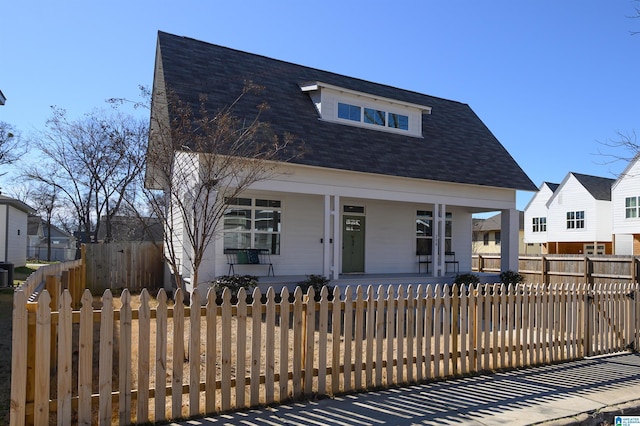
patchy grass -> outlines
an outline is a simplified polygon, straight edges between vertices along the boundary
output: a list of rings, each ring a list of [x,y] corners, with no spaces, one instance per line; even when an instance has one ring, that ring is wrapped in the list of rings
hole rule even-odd
[[[11,348],[12,328],[13,294],[13,289],[0,289],[0,359],[4,360],[0,364],[0,424],[9,424],[10,402],[11,378],[11,358],[12,352]]]

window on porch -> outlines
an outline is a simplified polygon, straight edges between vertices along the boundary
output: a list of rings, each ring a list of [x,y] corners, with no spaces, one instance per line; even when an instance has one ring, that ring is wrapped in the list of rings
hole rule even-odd
[[[416,217],[416,252],[420,255],[432,255],[433,237],[433,215],[432,211],[426,211],[418,210]],[[446,213],[445,218],[444,240],[445,244],[445,251],[452,251],[452,225],[453,221],[452,217],[452,213]]]
[[[249,248],[260,249],[268,249],[271,254],[280,254],[281,212],[281,201],[275,200],[244,198],[236,198],[229,201],[229,207],[224,216],[223,226],[224,230],[224,249],[245,249]]]

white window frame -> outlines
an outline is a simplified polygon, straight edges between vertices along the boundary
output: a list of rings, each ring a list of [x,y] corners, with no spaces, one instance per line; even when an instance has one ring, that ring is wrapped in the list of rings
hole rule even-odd
[[[274,248],[269,246],[270,254],[277,255],[281,254],[282,234],[282,201],[275,199],[259,197],[237,197],[236,200],[250,200],[250,204],[234,204],[232,200],[228,205],[228,209],[223,218],[223,245],[225,250],[230,249],[265,249],[265,247],[256,247],[256,236],[263,235],[273,235],[277,236],[277,243]],[[250,211],[250,218],[244,218],[251,223],[248,230],[225,230],[225,225],[226,213],[233,209],[238,209]],[[266,231],[258,229],[257,225],[258,219],[258,213],[262,210],[270,210],[278,213],[277,229],[268,230]],[[249,247],[226,247],[226,237],[229,234],[243,234],[249,236]],[[272,205],[264,206],[258,205],[258,201],[270,203],[277,203],[277,206]]]

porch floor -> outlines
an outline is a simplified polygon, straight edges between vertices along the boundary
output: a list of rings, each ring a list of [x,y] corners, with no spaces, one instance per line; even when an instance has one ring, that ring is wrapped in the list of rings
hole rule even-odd
[[[342,290],[348,286],[355,287],[359,285],[365,287],[371,285],[375,287],[382,285],[406,286],[411,285],[415,287],[420,284],[452,284],[456,276],[456,273],[449,273],[445,276],[435,277],[426,274],[410,273],[398,273],[396,274],[341,274],[337,280],[332,280],[328,283],[333,286],[338,287]],[[306,275],[290,275],[288,276],[260,276],[258,281],[260,290],[266,292],[269,287],[273,287],[277,293],[285,286],[290,290],[294,289],[296,284],[307,279]],[[479,276],[481,283],[493,283],[499,281],[499,274],[483,273],[473,273]]]

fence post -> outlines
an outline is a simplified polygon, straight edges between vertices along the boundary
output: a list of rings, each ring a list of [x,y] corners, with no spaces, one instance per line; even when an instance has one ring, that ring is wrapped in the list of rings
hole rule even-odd
[[[82,284],[83,289],[88,287],[87,286],[87,274],[86,267],[87,263],[86,250],[86,245],[82,243],[81,248],[81,270],[82,270],[81,274],[83,282],[83,286]]]
[[[588,256],[584,255],[584,274],[583,276],[585,284],[589,284],[590,282],[591,276],[590,269],[591,265],[591,261]]]
[[[541,284],[549,283],[548,282],[548,263],[546,255],[542,255],[541,260]]]
[[[60,288],[60,280],[59,276],[55,275],[47,275],[45,283],[45,288],[49,293],[51,297],[50,308],[50,312],[59,311],[59,297],[61,293]],[[57,350],[55,345],[57,333],[57,325],[52,322],[51,327],[51,365],[56,365],[57,361]]]

